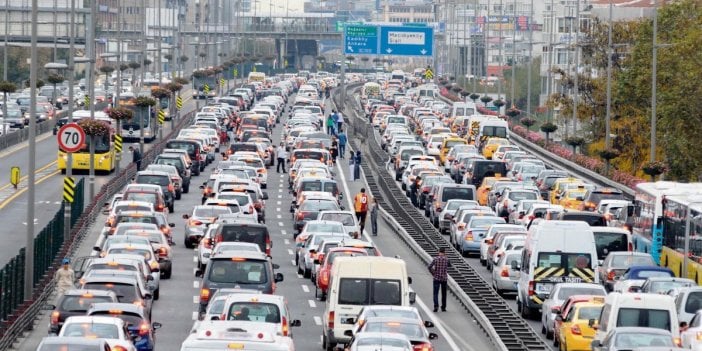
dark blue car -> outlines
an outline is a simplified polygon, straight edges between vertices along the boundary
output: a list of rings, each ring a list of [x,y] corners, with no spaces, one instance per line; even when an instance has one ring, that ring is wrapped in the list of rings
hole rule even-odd
[[[633,292],[638,290],[645,282],[648,278],[665,277],[674,277],[674,273],[670,269],[662,267],[649,265],[650,266],[633,266],[628,268],[624,273],[619,280],[617,280],[614,286],[614,291],[619,292]]]
[[[163,326],[157,322],[151,323],[143,307],[134,304],[124,303],[94,303],[88,312],[88,315],[109,316],[120,318],[128,324],[128,328],[130,335],[137,350],[142,351],[153,351],[155,347],[155,331]]]

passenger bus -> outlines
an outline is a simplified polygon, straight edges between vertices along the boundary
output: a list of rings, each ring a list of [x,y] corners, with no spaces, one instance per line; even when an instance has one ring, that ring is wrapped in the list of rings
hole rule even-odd
[[[660,266],[670,268],[676,275],[681,278],[684,260],[686,233],[688,229],[688,219],[689,221],[689,246],[686,277],[695,280],[699,285],[702,281],[702,193],[699,192],[701,186],[697,186],[694,190],[683,195],[666,196],[662,204],[662,232],[663,244],[660,255]]]
[[[149,90],[156,87],[160,87],[160,81],[157,79],[145,79],[143,82],[143,87],[149,89]]]
[[[96,172],[101,171],[106,173],[110,173],[115,169],[116,163],[116,154],[113,141],[115,131],[112,125],[112,121],[104,111],[95,111],[94,116],[96,120],[100,120],[107,123],[111,126],[109,135],[97,137],[95,141],[94,167]],[[72,153],[72,170],[90,170],[90,138],[86,136],[86,142],[82,149],[77,152]],[[58,168],[62,173],[66,173],[67,156],[65,152],[59,149],[58,153],[57,164]],[[90,111],[75,111],[73,115],[73,121],[77,122],[82,119],[90,119]]]
[[[135,104],[136,98],[123,100],[120,96],[120,106],[133,110],[133,118],[130,120],[122,121],[120,134],[125,141],[138,141],[141,137],[140,129],[144,128],[144,138],[145,142],[153,141],[156,137],[158,125],[155,120],[154,115],[153,117],[151,107],[148,108],[148,112],[143,115],[139,111],[139,110]]]
[[[250,72],[248,76],[248,81],[249,83],[256,82],[264,82],[266,77],[265,73],[261,72]]]

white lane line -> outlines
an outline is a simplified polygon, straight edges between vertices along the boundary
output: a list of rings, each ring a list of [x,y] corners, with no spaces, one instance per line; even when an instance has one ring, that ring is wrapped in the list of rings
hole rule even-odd
[[[318,316],[314,316],[313,318],[315,322],[315,323],[317,326],[321,326],[322,325],[322,321],[320,317]]]
[[[282,201],[277,201],[277,205],[281,205],[282,203]]]
[[[284,239],[284,243],[287,245],[291,244],[290,243],[290,240],[288,239]]]
[[[196,263],[198,262],[198,257],[197,256],[193,256],[193,262]]]
[[[302,289],[305,293],[309,293],[310,291],[308,286],[306,285],[302,285]]]
[[[295,260],[291,260],[292,265],[295,266],[296,266],[296,264]]]
[[[198,317],[199,313],[197,311],[193,311],[192,314],[192,320],[194,321],[198,319]]]
[[[278,214],[277,216],[276,214],[277,219],[282,219],[282,215]],[[280,211],[280,209],[277,210]]]
[[[199,289],[200,287],[200,282],[198,281],[193,281],[193,288],[195,289]]]
[[[276,207],[276,212],[281,212],[281,208],[279,206],[277,209]],[[279,216],[278,214],[279,218],[281,218],[280,215]]]
[[[282,187],[278,189],[281,194],[283,191]]]
[[[464,345],[468,347],[459,348],[455,341],[443,326],[439,318],[434,314],[432,310],[428,308],[418,296],[417,297],[416,302],[425,313],[432,321],[437,329],[442,335],[453,351],[466,350],[476,350],[469,345]],[[343,170],[341,167],[341,163],[337,163],[338,173],[344,188],[345,193],[349,196],[345,196],[348,204],[348,208],[353,208],[353,204],[351,200],[353,196],[350,192]],[[367,241],[373,243],[373,241],[365,230],[362,234]],[[362,179],[365,183],[365,180],[362,176]]]
[[[308,300],[309,306],[312,308],[316,308],[316,304],[314,300]]]
[[[199,302],[199,296],[193,296],[193,303],[198,304]]]
[[[281,235],[287,235],[287,234],[286,230],[281,230]]]
[[[278,223],[280,227],[283,227],[284,225],[284,223],[282,222],[280,222]],[[280,218],[280,215],[279,216]]]
[[[282,199],[282,195],[280,193],[277,197],[278,199]]]
[[[287,249],[287,250],[289,254],[290,255],[294,255],[294,253],[292,249]]]

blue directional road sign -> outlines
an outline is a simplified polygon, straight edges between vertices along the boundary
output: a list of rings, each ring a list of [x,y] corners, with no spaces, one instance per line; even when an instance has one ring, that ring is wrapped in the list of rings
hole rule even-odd
[[[345,36],[344,51],[345,54],[378,54],[378,27],[369,25],[347,25],[344,26],[344,38]]]
[[[429,27],[397,26],[382,26],[380,29],[380,54],[404,56],[433,56],[433,28]]]

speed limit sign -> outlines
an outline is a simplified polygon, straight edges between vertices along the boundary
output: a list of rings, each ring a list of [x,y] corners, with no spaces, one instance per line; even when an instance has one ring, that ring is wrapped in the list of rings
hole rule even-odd
[[[65,152],[71,153],[79,151],[85,143],[86,136],[84,131],[78,124],[74,123],[68,123],[60,128],[57,134],[58,140],[58,144],[61,150]]]

